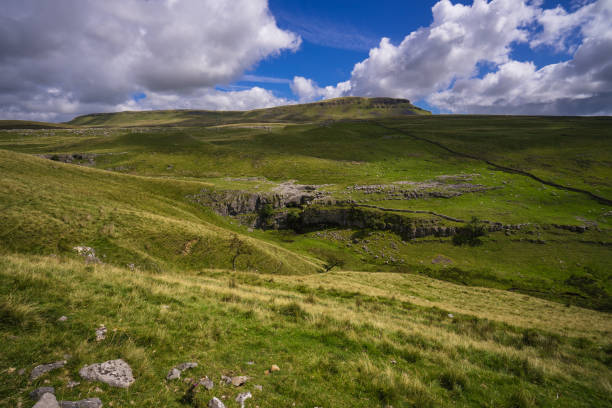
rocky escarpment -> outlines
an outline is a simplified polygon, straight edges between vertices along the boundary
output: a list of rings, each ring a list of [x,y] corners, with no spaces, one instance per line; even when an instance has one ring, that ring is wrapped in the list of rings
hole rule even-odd
[[[190,199],[211,208],[220,215],[227,216],[235,216],[254,213],[258,214],[266,211],[287,208],[304,206],[314,202],[324,200],[327,194],[318,190],[316,185],[300,185],[293,182],[287,182],[279,185],[269,192],[249,192],[237,190],[222,190],[204,189],[198,194],[187,197]]]
[[[301,185],[287,181],[266,192],[251,192],[236,190],[222,190],[204,189],[199,193],[188,198],[211,208],[220,215],[237,217],[242,224],[253,228],[286,230],[290,229],[300,233],[331,228],[367,229],[392,232],[406,240],[431,236],[440,237],[455,236],[468,221],[429,211],[393,209],[358,203],[351,200],[337,200],[314,185]],[[487,232],[505,231],[507,235],[523,229],[537,226],[529,224],[505,224],[483,220],[481,223]],[[589,228],[582,226],[551,225],[550,227],[562,229],[580,233]],[[427,187],[445,185],[450,185],[436,182],[428,182]],[[481,187],[469,184],[468,190]],[[453,183],[451,191],[456,191],[457,185]],[[378,191],[378,186],[369,186]],[[418,183],[422,188],[424,183]]]

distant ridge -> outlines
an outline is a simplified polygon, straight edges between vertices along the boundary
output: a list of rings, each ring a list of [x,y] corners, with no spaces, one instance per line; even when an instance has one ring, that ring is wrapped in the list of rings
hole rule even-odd
[[[83,126],[109,126],[118,127],[127,126],[211,126],[232,123],[254,122],[269,123],[277,122],[290,123],[318,122],[331,120],[378,119],[416,115],[428,115],[432,113],[415,106],[407,99],[385,98],[343,97],[303,104],[287,105],[269,108],[246,111],[175,110],[135,111],[90,114],[77,117],[67,123],[68,125]]]
[[[73,126],[65,124],[42,122],[19,120],[0,120],[0,129],[54,129],[69,128]]]

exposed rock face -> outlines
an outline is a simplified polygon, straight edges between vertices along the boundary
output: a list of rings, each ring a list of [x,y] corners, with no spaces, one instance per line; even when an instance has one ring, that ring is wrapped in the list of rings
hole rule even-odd
[[[441,225],[436,219],[422,219],[400,214],[379,212],[363,208],[349,207],[310,207],[301,212],[298,218],[289,219],[287,223],[293,228],[305,230],[313,230],[334,227],[382,230],[392,231],[405,239],[419,238],[432,235],[441,237],[455,235],[456,227]]]
[[[126,362],[121,359],[117,359],[104,362],[83,367],[78,373],[85,379],[92,381],[99,381],[116,387],[127,388],[135,381],[130,367]]]
[[[51,154],[41,155],[41,157],[55,161],[66,163],[83,165],[87,166],[91,166],[95,165],[95,159],[98,154],[88,153],[70,153],[68,154]]]
[[[60,406],[54,394],[48,393],[44,393],[38,401],[33,407],[34,408],[60,408]]]
[[[251,213],[257,213],[263,210],[265,206],[269,205],[272,209],[276,209],[288,207],[298,207],[309,203],[316,199],[323,198],[326,194],[317,190],[317,186],[311,185],[299,185],[292,182],[287,182],[279,185],[270,192],[255,193],[235,190],[225,190],[221,191],[217,190],[203,189],[199,194],[187,197],[204,205],[211,207],[217,213],[224,216],[233,216]]]
[[[67,362],[68,361],[62,360],[64,361],[59,361],[52,363],[41,365],[36,366],[32,371],[30,376],[31,380],[34,380],[46,373],[55,369],[63,367]]]

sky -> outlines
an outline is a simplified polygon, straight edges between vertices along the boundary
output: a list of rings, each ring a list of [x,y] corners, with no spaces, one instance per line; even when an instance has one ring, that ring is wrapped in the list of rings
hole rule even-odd
[[[130,110],[184,109],[245,110],[345,96],[382,96],[404,98],[435,113],[561,115],[612,115],[612,0],[300,0],[31,0],[3,0],[0,9],[0,119],[64,121],[81,114]]]

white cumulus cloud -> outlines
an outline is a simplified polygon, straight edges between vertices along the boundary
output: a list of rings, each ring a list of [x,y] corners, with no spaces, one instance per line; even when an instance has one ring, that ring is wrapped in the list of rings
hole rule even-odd
[[[33,0],[3,0],[0,10],[0,117],[19,117],[55,119],[93,110],[108,110],[131,99],[131,94],[145,92],[147,96],[166,95],[180,103],[182,96],[222,94],[211,90],[215,85],[228,83],[239,78],[262,59],[286,50],[297,50],[301,40],[296,34],[278,28],[265,0],[234,0],[230,2],[211,0],[60,0],[47,1]],[[233,93],[225,98],[238,100]],[[255,89],[249,95],[257,94],[261,90]],[[267,93],[262,103],[269,100]],[[57,91],[49,94],[49,88]]]
[[[490,113],[587,115],[612,114],[612,0],[582,1],[576,3],[572,12],[558,6],[552,9],[542,9],[542,1],[514,0],[474,0],[471,5],[454,4],[449,0],[441,0],[432,8],[433,20],[431,25],[412,32],[396,45],[384,37],[378,46],[370,50],[368,58],[355,65],[349,80],[334,87],[321,88],[304,78],[294,80],[293,91],[303,99],[327,97],[326,90],[334,95],[385,96],[408,98],[414,101],[425,99],[432,105],[444,111],[460,113]],[[537,51],[544,48],[557,52],[571,53],[569,60],[537,68],[532,61],[517,61],[512,58],[512,52],[518,44],[526,45]],[[484,67],[491,72],[480,78],[479,71]]]

